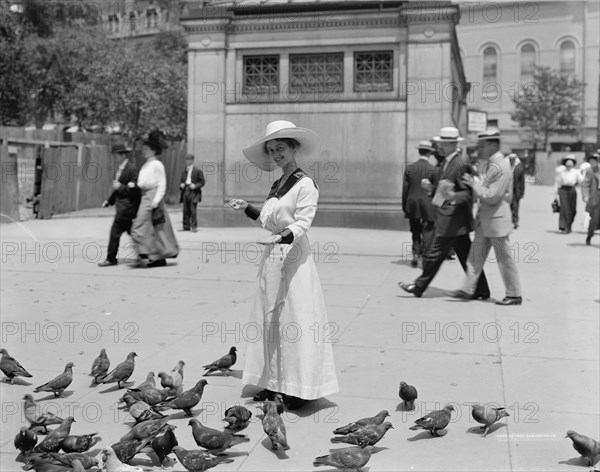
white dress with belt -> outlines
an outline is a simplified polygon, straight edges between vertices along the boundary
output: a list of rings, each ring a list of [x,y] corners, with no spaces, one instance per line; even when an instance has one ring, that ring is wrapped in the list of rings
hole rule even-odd
[[[319,193],[312,179],[302,175],[290,189],[279,197],[275,196],[267,199],[260,213],[259,220],[262,226],[276,235],[287,228],[293,233],[293,242],[289,244],[278,244],[265,247],[258,272],[258,291],[251,311],[245,365],[242,382],[308,400],[320,398],[338,392],[338,387],[332,348],[334,327],[329,323],[317,269],[313,259],[307,234],[316,213]],[[256,338],[252,339],[251,331],[256,333]]]

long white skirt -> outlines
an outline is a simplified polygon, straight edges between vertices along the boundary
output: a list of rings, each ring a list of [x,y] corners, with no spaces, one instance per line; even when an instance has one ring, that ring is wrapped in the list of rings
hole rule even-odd
[[[308,238],[304,235],[292,245],[281,245],[267,246],[264,250],[258,274],[258,291],[252,308],[249,327],[245,330],[247,341],[246,356],[242,382],[308,400],[317,399],[339,391],[331,345],[336,341],[337,328],[328,320],[318,274],[310,249]]]

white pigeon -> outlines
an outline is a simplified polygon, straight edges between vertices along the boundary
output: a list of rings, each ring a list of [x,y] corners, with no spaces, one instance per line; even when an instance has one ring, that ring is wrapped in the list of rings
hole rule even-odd
[[[104,466],[107,472],[144,472],[141,467],[137,467],[122,463],[118,458],[115,453],[113,449],[109,447],[103,451]]]

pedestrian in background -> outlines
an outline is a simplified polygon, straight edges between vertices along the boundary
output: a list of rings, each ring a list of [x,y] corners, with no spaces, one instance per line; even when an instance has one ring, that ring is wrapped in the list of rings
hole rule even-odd
[[[506,296],[495,303],[499,305],[520,305],[522,301],[521,286],[516,264],[510,246],[509,235],[513,228],[511,209],[513,186],[513,174],[510,161],[500,152],[500,131],[490,130],[478,134],[478,156],[483,161],[479,177],[465,174],[463,179],[472,184],[474,198],[479,199],[479,205],[475,225],[475,237],[468,256],[466,276],[460,289],[451,295],[456,298],[471,299],[491,248],[493,247],[502,279],[506,289]]]
[[[511,153],[506,157],[508,157],[513,176],[512,201],[511,199],[510,205],[514,229],[517,229],[519,225],[519,209],[520,201],[523,197],[525,192],[525,170],[523,164],[515,153]]]
[[[572,229],[572,225],[576,215],[577,195],[575,187],[580,183],[580,172],[575,168],[576,162],[575,155],[569,154],[562,159],[561,164],[556,173],[555,190],[555,198],[558,198],[560,207],[559,212],[559,230],[567,234],[571,233]]]
[[[138,171],[134,161],[129,157],[132,150],[123,144],[118,144],[112,147],[111,152],[115,155],[119,165],[112,185],[113,191],[109,197],[103,202],[102,207],[106,207],[115,205],[116,209],[115,217],[110,230],[108,247],[106,260],[98,263],[98,267],[104,267],[117,265],[118,261],[117,257],[120,240],[121,235],[125,232],[131,234],[132,223],[136,216],[141,198],[140,191],[136,184],[138,177]]]
[[[153,267],[166,266],[166,258],[176,258],[179,252],[179,247],[174,235],[169,216],[164,205],[164,198],[167,186],[165,169],[158,157],[168,147],[162,133],[158,131],[152,131],[142,142],[142,153],[146,161],[139,172],[137,184],[141,191],[142,195],[140,206],[132,226],[131,235],[136,244],[139,257],[138,266]]]
[[[205,179],[202,170],[193,163],[195,158],[193,154],[188,154],[185,156],[186,168],[182,173],[180,181],[180,203],[183,203],[183,226],[182,231],[186,231],[197,232],[197,204],[201,201],[202,195],[202,188],[205,184]]]
[[[400,282],[399,286],[405,291],[420,298],[433,279],[452,248],[455,250],[462,267],[466,273],[467,268],[466,264],[471,244],[469,234],[473,229],[473,215],[472,211],[473,200],[472,189],[463,179],[464,173],[472,173],[472,168],[460,155],[457,144],[465,139],[459,136],[459,129],[452,127],[445,127],[440,130],[440,135],[433,138],[436,145],[437,153],[444,158],[436,183],[424,179],[422,185],[433,197],[432,202],[436,209],[435,234],[430,250],[423,255],[423,273],[411,284]],[[489,299],[490,291],[483,270],[472,298]]]
[[[586,204],[586,211],[590,216],[590,218],[587,230],[586,244],[590,245],[595,231],[600,229],[600,170],[598,162],[600,157],[600,154],[594,152],[588,159],[590,166],[586,171],[582,184],[582,189],[583,199]]]
[[[437,169],[428,161],[434,150],[431,141],[421,141],[417,147],[419,155],[419,160],[407,166],[404,173],[402,195],[402,208],[406,218],[408,218],[412,242],[412,254],[411,267],[417,267],[418,261],[430,247],[433,239],[435,218],[435,209],[432,204],[432,198],[422,186],[420,181],[427,179],[434,183]]]

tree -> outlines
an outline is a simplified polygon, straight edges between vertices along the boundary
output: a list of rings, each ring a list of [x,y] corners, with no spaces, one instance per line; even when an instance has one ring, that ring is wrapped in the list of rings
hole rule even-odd
[[[526,85],[513,100],[516,109],[511,115],[511,119],[517,122],[519,126],[529,128],[536,143],[541,142],[545,151],[547,148],[548,140],[551,134],[560,133],[576,134],[584,120],[581,107],[583,95],[584,83],[572,76],[563,74],[548,67],[538,66],[535,71],[532,83]]]

